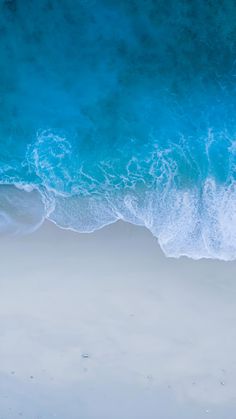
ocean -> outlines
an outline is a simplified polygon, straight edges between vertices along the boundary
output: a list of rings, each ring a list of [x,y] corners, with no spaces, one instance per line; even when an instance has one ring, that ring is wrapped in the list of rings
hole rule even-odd
[[[185,255],[195,259],[206,258],[229,260],[236,259],[236,4],[234,0],[155,0],[23,0],[0,0],[0,231],[9,234],[23,234],[34,231],[47,219],[62,228],[82,232],[92,232],[118,220],[122,220],[148,228],[157,239],[166,255],[176,257]]]

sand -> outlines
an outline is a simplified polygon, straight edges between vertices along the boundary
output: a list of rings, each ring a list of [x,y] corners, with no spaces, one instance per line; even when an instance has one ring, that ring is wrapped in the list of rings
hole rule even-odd
[[[0,418],[7,419],[21,416],[27,419],[134,419],[198,419],[205,416],[214,419],[235,419],[236,408],[236,263],[207,260],[195,261],[184,258],[178,260],[166,258],[162,253],[157,242],[147,230],[120,222],[92,234],[78,234],[60,229],[48,222],[34,234],[23,237],[2,237],[0,241],[1,260],[0,269]]]

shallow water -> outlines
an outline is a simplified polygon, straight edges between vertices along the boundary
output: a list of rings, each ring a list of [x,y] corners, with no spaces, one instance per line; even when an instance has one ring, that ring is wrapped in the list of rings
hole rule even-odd
[[[90,232],[121,219],[147,227],[158,239],[163,251],[170,256],[188,255],[193,258],[208,257],[228,260],[236,258],[236,210],[235,162],[236,154],[235,130],[236,92],[235,88],[236,28],[236,3],[232,0],[190,2],[186,0],[173,1],[101,0],[78,1],[34,0],[0,0],[0,176],[1,188],[1,225],[4,232],[26,232],[36,229],[46,217],[62,227],[84,232]],[[34,206],[23,203],[34,201]],[[14,189],[14,185],[23,192]]]

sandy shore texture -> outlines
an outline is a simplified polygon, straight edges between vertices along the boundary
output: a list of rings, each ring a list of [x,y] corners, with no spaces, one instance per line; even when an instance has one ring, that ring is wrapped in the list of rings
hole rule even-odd
[[[21,416],[26,419],[182,419],[210,418],[215,419],[236,419],[236,263],[207,260],[195,261],[184,258],[178,260],[166,258],[159,249],[157,241],[144,229],[120,222],[92,234],[79,234],[61,230],[48,222],[36,233],[24,237],[0,238],[1,259],[0,270],[0,419],[14,419]]]

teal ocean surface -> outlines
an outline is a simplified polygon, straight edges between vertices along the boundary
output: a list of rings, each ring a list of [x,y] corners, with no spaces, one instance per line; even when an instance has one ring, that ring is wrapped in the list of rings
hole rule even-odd
[[[236,259],[236,2],[231,0],[25,0],[0,0],[0,229],[2,233],[27,233],[39,227],[46,218],[61,227],[81,232],[91,232],[120,219],[135,224],[147,227],[158,240],[165,253],[170,256],[186,255],[193,258],[207,257],[227,260]]]

